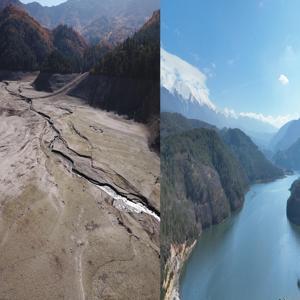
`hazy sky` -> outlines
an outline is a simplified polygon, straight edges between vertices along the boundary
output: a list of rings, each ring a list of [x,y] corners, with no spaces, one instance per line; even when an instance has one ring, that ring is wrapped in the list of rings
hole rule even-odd
[[[50,6],[56,5],[67,1],[65,0],[21,0],[21,2],[26,3],[34,2],[34,1],[38,2],[43,5]]]
[[[168,51],[196,66],[207,75],[207,83],[212,101],[222,108],[226,107],[239,112],[247,112],[275,116],[295,115],[300,113],[300,31],[299,22],[300,0],[253,0],[249,1],[233,0],[191,0],[187,1],[177,0],[161,0],[162,18],[162,46]]]

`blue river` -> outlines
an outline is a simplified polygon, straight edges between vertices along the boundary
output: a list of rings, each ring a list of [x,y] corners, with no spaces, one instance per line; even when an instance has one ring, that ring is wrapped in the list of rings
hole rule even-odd
[[[286,216],[286,205],[290,192],[291,185],[300,175],[296,174],[270,183],[253,185],[246,196],[243,209],[223,223],[215,226],[203,232],[186,266],[181,278],[180,287],[181,300],[300,300],[300,290],[297,283],[300,278],[300,229],[289,222]]]

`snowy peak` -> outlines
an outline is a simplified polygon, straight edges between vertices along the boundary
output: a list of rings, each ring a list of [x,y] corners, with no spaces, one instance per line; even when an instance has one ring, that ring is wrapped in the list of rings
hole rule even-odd
[[[169,53],[165,50],[161,48],[161,86],[168,90],[171,94],[175,95],[179,95],[184,100],[194,102],[199,104],[203,106],[206,106],[215,111],[217,107],[209,100],[209,91],[206,85],[206,76],[200,70],[193,66],[189,64],[180,58],[174,55]]]

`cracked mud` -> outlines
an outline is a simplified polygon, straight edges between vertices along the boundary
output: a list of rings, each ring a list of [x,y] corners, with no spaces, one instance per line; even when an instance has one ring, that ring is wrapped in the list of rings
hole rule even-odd
[[[148,149],[147,140],[147,131],[144,126],[103,111],[94,109],[84,104],[78,99],[66,96],[66,91],[72,84],[52,94],[36,92],[30,87],[30,80],[15,82],[0,82],[0,271],[0,299],[136,299],[159,299],[160,272],[159,261],[159,157]]]

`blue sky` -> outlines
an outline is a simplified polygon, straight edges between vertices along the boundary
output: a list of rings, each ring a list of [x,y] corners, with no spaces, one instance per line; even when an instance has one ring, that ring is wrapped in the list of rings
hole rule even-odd
[[[66,0],[21,0],[21,2],[26,3],[34,2],[34,1],[46,6],[50,6],[57,5],[61,3],[66,2]]]
[[[226,107],[239,112],[251,112],[274,116],[294,115],[300,111],[300,0],[249,0],[245,1],[237,0],[161,0],[162,18],[162,45],[167,51],[176,55],[196,66],[207,75],[207,85],[210,91],[210,97],[215,104],[222,108]]]

